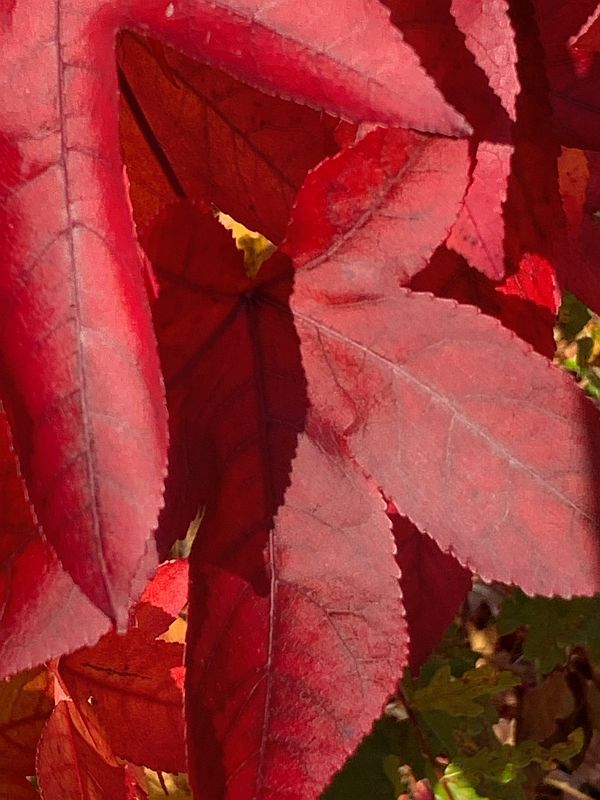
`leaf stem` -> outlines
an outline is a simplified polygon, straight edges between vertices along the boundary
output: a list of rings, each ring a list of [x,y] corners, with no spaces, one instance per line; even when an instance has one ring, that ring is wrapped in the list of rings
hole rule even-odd
[[[576,798],[576,800],[591,800],[591,796],[580,791],[566,782],[556,779],[547,777],[543,779],[543,783],[554,788],[558,789],[571,797]]]

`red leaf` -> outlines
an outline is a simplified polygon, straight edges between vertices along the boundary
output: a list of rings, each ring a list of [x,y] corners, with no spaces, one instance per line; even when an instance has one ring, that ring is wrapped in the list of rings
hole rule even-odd
[[[596,149],[600,147],[600,57],[588,51],[598,49],[593,42],[592,25],[588,35],[575,39],[597,5],[597,0],[569,0],[568,4],[560,0],[535,0],[536,16],[544,51],[554,119],[561,144],[571,147]]]
[[[421,136],[412,132],[380,129],[369,134],[354,145],[320,165],[307,179],[297,198],[291,226],[283,248],[301,267],[306,261],[317,260],[326,248],[335,248],[340,263],[350,262],[365,269],[374,255],[385,269],[392,283],[405,282],[425,267],[435,247],[445,239],[455,219],[467,185],[467,146],[465,142]],[[331,275],[332,285],[337,278]]]
[[[428,657],[438,644],[445,630],[455,617],[472,586],[471,573],[466,569],[449,553],[443,553],[432,539],[422,533],[407,519],[387,509],[393,524],[393,530],[398,552],[396,557],[401,571],[401,584],[410,644],[410,655],[409,664],[412,671],[418,671]]]
[[[183,696],[177,682],[183,659],[183,646],[177,643],[155,640],[153,631],[131,628],[125,636],[109,633],[92,648],[84,648],[62,659],[59,664],[60,677],[83,719],[94,730],[99,729],[115,755],[130,762],[165,772],[186,772],[183,726]]]
[[[437,250],[427,268],[413,279],[410,286],[413,290],[432,293],[439,297],[452,298],[464,304],[475,305],[486,314],[496,317],[506,327],[528,342],[542,355],[553,358],[555,351],[554,329],[559,302],[559,298],[554,271],[544,259],[532,257],[522,259],[519,271],[500,282],[494,283],[468,266],[465,260],[453,252],[442,247]]]
[[[359,119],[412,125],[448,133],[469,132],[462,118],[447,105],[409,47],[388,24],[385,11],[373,0],[349,0],[335,15],[316,2],[310,12],[298,16],[295,3],[231,2],[220,7],[198,0],[175,4],[86,0],[75,11],[61,0],[49,0],[40,8],[29,1],[14,5],[0,32],[5,102],[0,113],[0,235],[6,267],[1,274],[0,341],[7,381],[6,394],[15,423],[23,471],[40,521],[62,564],[90,599],[124,628],[130,601],[156,562],[150,537],[160,505],[166,458],[166,424],[161,381],[122,172],[117,127],[117,87],[114,66],[114,41],[118,28],[129,27],[162,37],[178,48],[255,85]],[[376,52],[357,46],[365,37],[379,44]],[[25,83],[27,92],[14,91]]]
[[[37,773],[44,800],[133,800],[132,787],[126,767],[118,765],[103,749],[98,749],[98,741],[93,739],[77,717],[77,713],[71,702],[63,700],[56,706],[42,734],[37,755]]]
[[[595,591],[600,579],[596,543],[597,509],[589,470],[600,445],[598,411],[563,374],[490,319],[471,308],[398,289],[392,293],[374,255],[370,270],[343,270],[334,247],[299,271],[296,277],[292,305],[310,387],[310,401],[320,419],[325,419],[332,437],[340,437],[356,461],[394,501],[400,511],[478,574],[520,584],[526,591],[544,594]],[[548,542],[561,540],[561,563],[552,559],[542,566]],[[538,553],[537,567],[514,560],[519,547]],[[541,436],[543,430],[553,430],[551,441]],[[542,507],[548,510],[542,519],[537,510]],[[568,541],[563,540],[562,531],[569,530]],[[588,554],[583,566],[580,553]],[[543,400],[552,396],[551,407]]]
[[[244,277],[241,259],[226,232],[207,214],[182,205],[171,210],[152,231],[146,245],[163,284],[156,315],[174,429],[172,443],[188,453],[187,470],[170,475],[171,496],[181,503],[178,490],[184,487],[191,493],[189,512],[206,503],[202,526],[192,549],[186,696],[191,779],[198,797],[279,797],[292,791],[303,799],[317,796],[346,755],[352,751],[380,711],[406,659],[400,597],[390,529],[378,491],[366,481],[329,434],[328,420],[314,418],[303,432],[304,396],[297,341],[285,302],[289,290],[290,267],[280,256],[263,265],[258,284]],[[235,425],[226,412],[234,407]]]
[[[147,41],[129,35],[122,38],[120,60],[127,82],[125,115],[126,129],[122,137],[128,169],[135,191],[132,199],[138,225],[149,222],[157,211],[184,191],[187,197],[210,202],[251,229],[260,231],[274,241],[282,240],[294,197],[309,169],[338,149],[334,139],[335,119],[306,107],[264,94],[222,72],[186,58],[172,50],[163,50],[161,62]],[[163,165],[167,159],[173,187],[164,186],[164,173],[136,128],[132,109],[158,152]]]
[[[37,744],[43,727],[53,709],[52,686],[49,674],[44,670],[38,670],[34,672],[24,672],[7,682],[0,682],[0,739],[2,743],[0,747],[0,796],[5,800],[34,800],[38,795],[27,778],[35,775],[35,756]]]
[[[5,677],[86,644],[92,644],[108,629],[109,621],[77,588],[68,574],[62,569],[52,548],[39,534],[38,527],[24,493],[24,488],[13,453],[6,415],[0,410],[0,536],[0,677]]]
[[[592,309],[600,312],[600,229],[594,215],[600,208],[600,156],[596,153],[573,149],[569,150],[564,149],[559,162],[559,170],[562,199],[568,225],[569,240],[571,248],[571,261],[565,279],[565,286]]]
[[[187,598],[189,567],[187,559],[182,558],[170,561],[162,564],[153,578],[146,587],[140,599],[140,603],[147,603],[163,610],[175,618],[187,602]]]

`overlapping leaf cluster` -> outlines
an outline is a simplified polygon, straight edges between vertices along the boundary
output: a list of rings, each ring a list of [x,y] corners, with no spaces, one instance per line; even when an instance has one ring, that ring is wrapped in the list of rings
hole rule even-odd
[[[62,691],[39,748],[64,765],[65,779],[40,775],[46,798],[78,796],[67,766],[80,754],[89,784],[143,791],[121,762],[154,765],[106,731],[93,737],[98,717],[118,713],[110,700],[77,704],[82,647],[108,634],[113,652],[96,670],[129,676],[133,653],[122,670],[112,622],[122,634],[148,578],[194,519],[202,519],[190,558],[186,680],[187,751],[192,785],[198,798],[315,798],[372,724],[406,664],[420,665],[468,590],[470,570],[542,594],[590,594],[599,591],[598,508],[594,480],[600,454],[599,412],[566,375],[550,364],[559,290],[568,289],[599,310],[596,148],[600,149],[595,93],[600,74],[594,2],[555,3],[551,0],[434,0],[343,0],[334,12],[320,3],[182,0],[9,0],[0,6],[0,51],[3,99],[0,109],[0,343],[3,412],[0,445],[0,669],[6,676],[58,656]],[[216,217],[216,210],[267,236],[278,249],[255,274]],[[167,674],[176,657],[140,625],[122,641],[133,642]]]

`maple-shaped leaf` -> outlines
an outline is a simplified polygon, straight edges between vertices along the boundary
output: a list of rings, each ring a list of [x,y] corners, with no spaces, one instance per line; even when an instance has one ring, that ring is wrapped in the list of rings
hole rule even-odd
[[[325,421],[329,439],[341,441],[349,454],[408,518],[480,575],[520,584],[528,593],[594,593],[598,588],[597,511],[588,465],[597,463],[600,440],[597,410],[564,374],[507,331],[475,309],[396,288],[388,280],[388,267],[374,248],[370,261],[351,263],[340,246],[346,240],[339,230],[316,256],[313,241],[292,231],[305,225],[302,215],[292,216],[290,241],[302,243],[293,255],[297,268],[291,302],[310,391],[311,414]],[[515,550],[532,548],[541,558],[541,543],[561,536],[564,561],[522,565],[512,557]],[[541,519],[536,510],[543,506],[554,511]],[[552,442],[541,437],[541,432],[552,427]],[[590,554],[584,564],[576,552]],[[566,542],[560,532],[569,530]],[[551,407],[543,398],[553,397]]]
[[[92,644],[109,628],[109,621],[82,593],[61,566],[51,545],[41,536],[37,522],[29,505],[14,453],[6,416],[0,407],[0,548],[0,678],[34,666],[85,644]]]
[[[39,520],[62,563],[90,600],[125,628],[130,599],[157,561],[151,536],[160,506],[166,462],[166,419],[160,373],[123,175],[118,135],[118,96],[114,46],[117,30],[125,27],[158,37],[213,66],[224,68],[251,84],[355,119],[408,125],[449,133],[468,133],[466,122],[445,102],[413,52],[389,24],[385,10],[373,0],[350,0],[334,15],[318,4],[299,16],[295,4],[234,0],[217,7],[203,0],[179,2],[86,0],[75,7],[65,0],[46,0],[42,6],[30,0],[3,6],[0,39],[4,103],[0,115],[0,238],[4,267],[1,277],[0,336],[6,399],[19,444],[22,467]],[[363,46],[363,41],[377,42],[377,50]]]
[[[139,787],[128,766],[117,762],[107,745],[99,737],[97,731],[90,732],[81,719],[73,703],[69,700],[61,700],[54,709],[43,731],[38,748],[36,763],[37,775],[44,800],[132,800],[141,800],[146,795]]]
[[[192,786],[198,797],[277,797],[292,790],[305,798],[315,797],[372,724],[407,659],[394,545],[383,499],[327,434],[327,419],[305,425],[306,399],[297,338],[287,303],[292,275],[288,259],[277,255],[263,265],[256,281],[245,277],[242,256],[210,212],[183,205],[165,211],[144,241],[162,285],[155,312],[172,420],[172,471],[169,478],[166,512],[172,502],[192,516],[202,507],[204,516],[190,556],[191,586],[187,648],[187,738]],[[162,523],[173,524],[173,517],[167,514]]]
[[[38,740],[44,726],[52,711],[53,706],[51,677],[45,669],[24,672],[8,681],[0,682],[0,800],[34,800],[38,795],[29,779],[35,774],[35,756]]]
[[[368,214],[362,219],[351,202],[317,226],[313,207],[299,197],[285,245],[297,263],[294,277],[282,255],[266,261],[254,281],[244,275],[241,256],[208,211],[181,204],[164,212],[143,240],[162,285],[155,315],[172,421],[172,459],[163,536],[183,535],[189,521],[201,510],[202,525],[192,550],[187,699],[192,786],[205,797],[271,797],[302,784],[305,798],[319,792],[344,753],[353,748],[402,667],[403,631],[396,626],[401,614],[383,506],[372,490],[380,486],[401,511],[481,575],[522,584],[529,592],[595,591],[600,584],[596,550],[597,518],[582,448],[598,453],[598,413],[567,377],[493,320],[465,307],[399,288],[383,236],[373,237]],[[432,208],[430,239],[414,239],[428,253],[444,235]],[[339,680],[349,687],[362,683],[351,711],[339,703]],[[358,143],[365,148],[399,133],[374,131]],[[307,183],[305,190],[318,198],[331,183],[326,161],[324,186]],[[562,557],[559,565],[543,556],[560,536]],[[409,216],[413,194],[397,200],[396,217]],[[519,548],[536,551],[537,565],[514,560]],[[377,669],[369,660],[374,647],[382,653]],[[553,509],[548,519],[537,515],[540,506]],[[552,426],[552,442],[539,438]]]

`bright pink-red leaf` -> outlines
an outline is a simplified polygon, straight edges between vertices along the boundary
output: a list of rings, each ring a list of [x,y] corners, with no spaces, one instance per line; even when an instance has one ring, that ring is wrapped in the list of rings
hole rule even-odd
[[[483,0],[477,4],[467,0],[451,0],[451,12],[464,36],[466,46],[488,78],[490,86],[501,101],[510,118],[514,120],[516,116],[516,98],[520,88],[516,67],[517,54],[507,0]]]
[[[468,157],[466,142],[424,136],[406,131],[380,129],[367,135],[354,145],[319,166],[307,179],[297,199],[293,215],[294,221],[284,245],[285,251],[294,257],[301,250],[303,259],[297,261],[298,267],[308,260],[317,260],[325,247],[335,247],[340,263],[348,263],[348,269],[366,269],[375,256],[387,272],[391,283],[405,282],[425,267],[433,251],[446,237],[456,217],[467,186]]]
[[[109,621],[81,592],[61,566],[50,544],[42,538],[30,507],[25,496],[24,487],[13,451],[6,416],[0,411],[0,552],[0,677],[5,677],[86,644],[93,644],[109,628]]]
[[[98,751],[98,743],[83,726],[71,702],[63,700],[56,706],[42,734],[37,755],[37,775],[44,800],[129,800],[133,798],[131,781],[128,776],[126,767],[119,765],[104,752],[104,748]]]
[[[291,280],[290,264],[280,256],[263,265],[257,282],[244,277],[242,262],[228,235],[207,213],[183,205],[169,210],[145,242],[163,286],[155,312],[173,424],[172,499],[181,504],[180,488],[187,487],[190,513],[203,506],[203,520],[190,557],[191,584],[186,693],[191,779],[198,798],[277,798],[291,793],[298,798],[314,798],[372,725],[407,660],[398,577],[390,528],[380,494],[347,459],[339,440],[329,435],[329,420],[311,416],[305,423],[305,396],[297,339],[287,304]]]
[[[52,680],[44,669],[33,672],[24,672],[8,681],[0,682],[0,799],[5,800],[34,800],[38,796],[31,782],[27,780],[35,775],[35,754],[39,737],[53,707],[52,692]]]
[[[187,602],[189,567],[187,559],[183,558],[171,561],[162,564],[153,578],[146,587],[140,599],[140,603],[147,603],[163,610],[173,617],[176,617]]]
[[[466,258],[468,262],[492,280],[498,280],[504,276],[505,246],[505,228],[502,217],[504,204],[507,198],[508,184],[513,147],[507,144],[483,142],[478,145],[471,184],[465,198],[464,205],[448,239],[448,245]]]
[[[169,772],[182,772],[186,770],[183,728],[183,696],[177,681],[183,662],[183,645],[154,639],[153,632],[131,627],[123,637],[111,632],[91,648],[84,648],[62,659],[59,665],[61,679],[84,721],[94,729],[99,728],[114,754],[122,759],[157,770]]]
[[[291,302],[307,374],[310,404],[327,423],[332,438],[339,437],[364,470],[394,500],[399,510],[435,538],[444,551],[451,547],[461,561],[484,576],[520,584],[526,591],[546,594],[597,591],[600,581],[597,541],[597,511],[590,470],[599,454],[600,440],[598,411],[566,376],[493,321],[471,308],[398,289],[392,293],[374,252],[370,268],[354,271],[338,256],[335,238],[330,248],[308,264],[301,253]],[[519,546],[537,553],[536,568],[513,557]],[[553,560],[551,543],[561,541],[561,563]],[[542,507],[548,510],[542,518],[537,511]],[[541,433],[552,429],[551,440]]]

